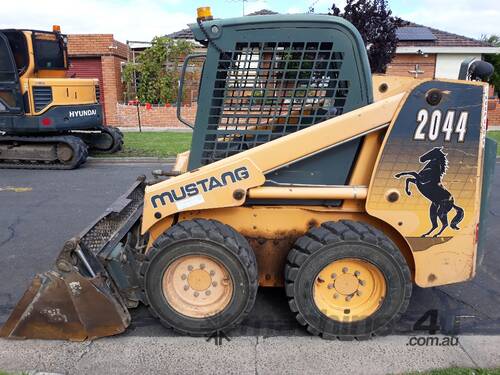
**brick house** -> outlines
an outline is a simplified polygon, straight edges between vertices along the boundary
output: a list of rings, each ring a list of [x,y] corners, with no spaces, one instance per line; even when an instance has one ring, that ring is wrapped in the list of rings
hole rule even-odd
[[[121,65],[126,62],[128,57],[134,55],[126,44],[116,41],[111,34],[68,35],[68,51],[72,62],[68,75],[79,77],[96,77],[100,79],[101,96],[105,110],[105,120],[108,125],[137,126],[140,117],[142,126],[177,127],[186,127],[176,120],[176,108],[169,105],[137,108],[123,103],[125,88],[121,78]],[[399,40],[395,58],[388,66],[386,73],[392,75],[431,78],[457,78],[461,62],[467,58],[481,58],[484,53],[500,53],[500,48],[492,47],[486,43],[470,38],[409,22],[406,26],[399,28],[397,32]],[[500,101],[491,88],[488,119],[490,126],[500,126]],[[187,40],[195,42],[190,29],[187,28],[167,35],[169,38]],[[186,103],[182,115],[192,121],[196,114],[196,103]],[[248,15],[263,15],[276,13],[265,9]],[[188,86],[190,97],[195,98],[197,94],[197,88]],[[196,42],[196,52],[202,52],[203,47]]]
[[[481,41],[417,24],[411,23],[398,29],[397,34],[399,40],[395,57],[389,65],[386,74],[402,76],[412,76],[430,78],[442,78],[457,79],[461,63],[466,59],[471,58],[481,59],[483,54],[500,53],[500,49],[491,46],[487,43]]]
[[[104,115],[105,123],[109,125],[121,125],[118,117],[116,104],[122,100],[124,88],[121,77],[121,64],[127,61],[128,57],[128,45],[115,40],[113,34],[70,34],[68,37],[68,55],[70,59],[70,66],[67,74],[69,77],[86,78],[98,78],[99,80],[101,102],[104,108]]]
[[[397,32],[399,40],[395,58],[388,66],[387,73],[391,75],[406,76],[410,75],[428,78],[443,78],[456,79],[462,62],[466,59],[473,58],[481,59],[483,54],[500,53],[500,48],[494,47],[485,42],[428,27],[423,26],[408,22],[407,26],[399,28]],[[490,87],[488,113],[488,126],[500,126],[500,101],[493,87]]]
[[[481,41],[418,24],[407,22],[406,26],[398,28],[397,35],[399,40],[395,57],[387,68],[387,74],[397,76],[410,76],[422,78],[440,78],[457,79],[461,63],[466,59],[471,58],[481,59],[483,54],[500,53],[500,48],[490,46],[489,44]],[[489,125],[500,126],[500,104],[498,96],[494,96],[493,88],[490,88],[489,116]],[[174,39],[194,40],[191,30],[188,28],[166,35]],[[247,16],[278,14],[269,10],[264,9],[253,13]]]

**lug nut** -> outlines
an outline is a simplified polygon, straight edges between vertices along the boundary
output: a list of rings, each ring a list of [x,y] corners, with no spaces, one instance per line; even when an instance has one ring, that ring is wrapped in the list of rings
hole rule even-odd
[[[352,296],[350,295],[345,297],[345,301],[349,302],[352,298]]]
[[[216,286],[218,285],[216,281],[214,281],[213,283],[212,281],[212,286],[214,287],[218,287]]]
[[[186,292],[189,288],[189,286],[187,285],[186,286],[185,284],[184,289]]]
[[[342,270],[343,273],[347,273],[348,272],[348,268],[346,267],[345,266]]]
[[[356,291],[357,296],[361,296],[362,294],[362,292],[358,290],[357,293]]]
[[[210,292],[212,291],[208,290],[204,292],[206,293],[205,294],[208,296],[212,293]]]
[[[203,264],[200,264],[200,269],[204,269],[205,268],[205,264],[201,263]]]
[[[199,295],[199,293],[198,292],[194,292],[193,296],[194,294],[194,297],[198,297]]]
[[[182,280],[186,280],[187,279],[187,275],[186,274],[182,274],[181,278]]]
[[[335,279],[337,277],[336,273],[332,273],[331,276],[332,279]]]
[[[363,280],[359,280],[359,284],[362,286],[366,285],[365,284],[365,281]]]
[[[331,289],[335,286],[333,285],[335,284],[331,283],[329,284],[328,285],[328,289]]]
[[[209,272],[210,276],[214,276],[215,275],[215,271],[212,270]]]
[[[354,274],[356,277],[360,276],[360,272],[359,271],[355,271]]]
[[[339,298],[339,294],[337,293],[336,292],[333,296],[334,299],[338,299]]]
[[[187,267],[189,271],[192,271],[193,270],[193,266],[191,265],[190,265]]]

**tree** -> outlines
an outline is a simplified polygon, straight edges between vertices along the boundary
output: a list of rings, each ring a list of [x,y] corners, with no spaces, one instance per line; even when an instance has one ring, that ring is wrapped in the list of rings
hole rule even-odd
[[[329,11],[330,15],[343,17],[354,25],[360,33],[362,38],[366,45],[372,73],[385,73],[387,66],[395,56],[398,39],[396,35],[397,28],[405,25],[406,22],[397,17],[392,17],[392,12],[388,7],[387,1],[383,0],[347,0],[343,13],[334,3]]]
[[[177,84],[179,77],[179,71],[178,67],[179,61],[193,50],[192,44],[183,40],[174,40],[167,37],[155,37],[152,41],[150,47],[146,49],[139,55],[135,64],[129,62],[124,69],[124,80],[131,85],[138,76],[137,92],[137,96],[140,101],[155,104],[169,103],[175,101],[177,97]]]
[[[489,81],[490,84],[494,85],[496,93],[500,93],[500,54],[488,54],[484,56],[484,60],[490,63],[494,66],[494,72],[492,76]],[[496,47],[500,47],[500,35],[492,35],[488,36],[484,34],[481,39],[492,46]]]

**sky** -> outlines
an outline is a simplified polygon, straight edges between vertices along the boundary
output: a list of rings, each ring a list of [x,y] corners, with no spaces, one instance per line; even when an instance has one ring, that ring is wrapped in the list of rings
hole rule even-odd
[[[281,13],[305,13],[314,2],[315,13],[326,13],[334,0],[248,0],[244,2],[240,0],[188,0],[33,0],[11,1],[3,0],[1,7],[0,28],[22,28],[48,30],[55,24],[60,25],[63,33],[112,33],[117,40],[124,42],[128,40],[149,41],[156,35],[163,35],[185,28],[187,23],[196,22],[196,8],[200,6],[211,6],[214,17],[219,18],[238,17],[242,15],[244,4],[245,14],[265,8]],[[479,39],[482,34],[500,34],[500,0],[389,0],[389,6],[394,14],[404,19],[443,30]],[[343,8],[346,0],[340,0],[335,2],[338,7]]]

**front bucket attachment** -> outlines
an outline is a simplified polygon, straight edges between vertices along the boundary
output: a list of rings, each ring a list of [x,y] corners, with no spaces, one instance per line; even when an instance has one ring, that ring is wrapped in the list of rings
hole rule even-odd
[[[144,179],[140,179],[84,232],[66,242],[52,270],[36,276],[6,322],[0,329],[0,336],[10,338],[63,339],[79,341],[118,334],[124,331],[130,323],[130,315],[127,308],[133,295],[124,284],[121,270],[130,269],[127,280],[132,279],[135,271],[133,265],[127,268],[123,263],[127,257],[122,253],[130,250],[125,240],[132,237],[131,229],[136,228],[142,213],[144,190]],[[114,271],[113,262],[120,258],[121,271]]]
[[[11,338],[64,339],[78,341],[113,335],[123,332],[129,324],[130,318],[128,311],[115,297],[101,276],[89,279],[82,276],[77,272],[61,273],[51,271],[34,278],[31,285],[25,293],[0,331],[0,336]]]

